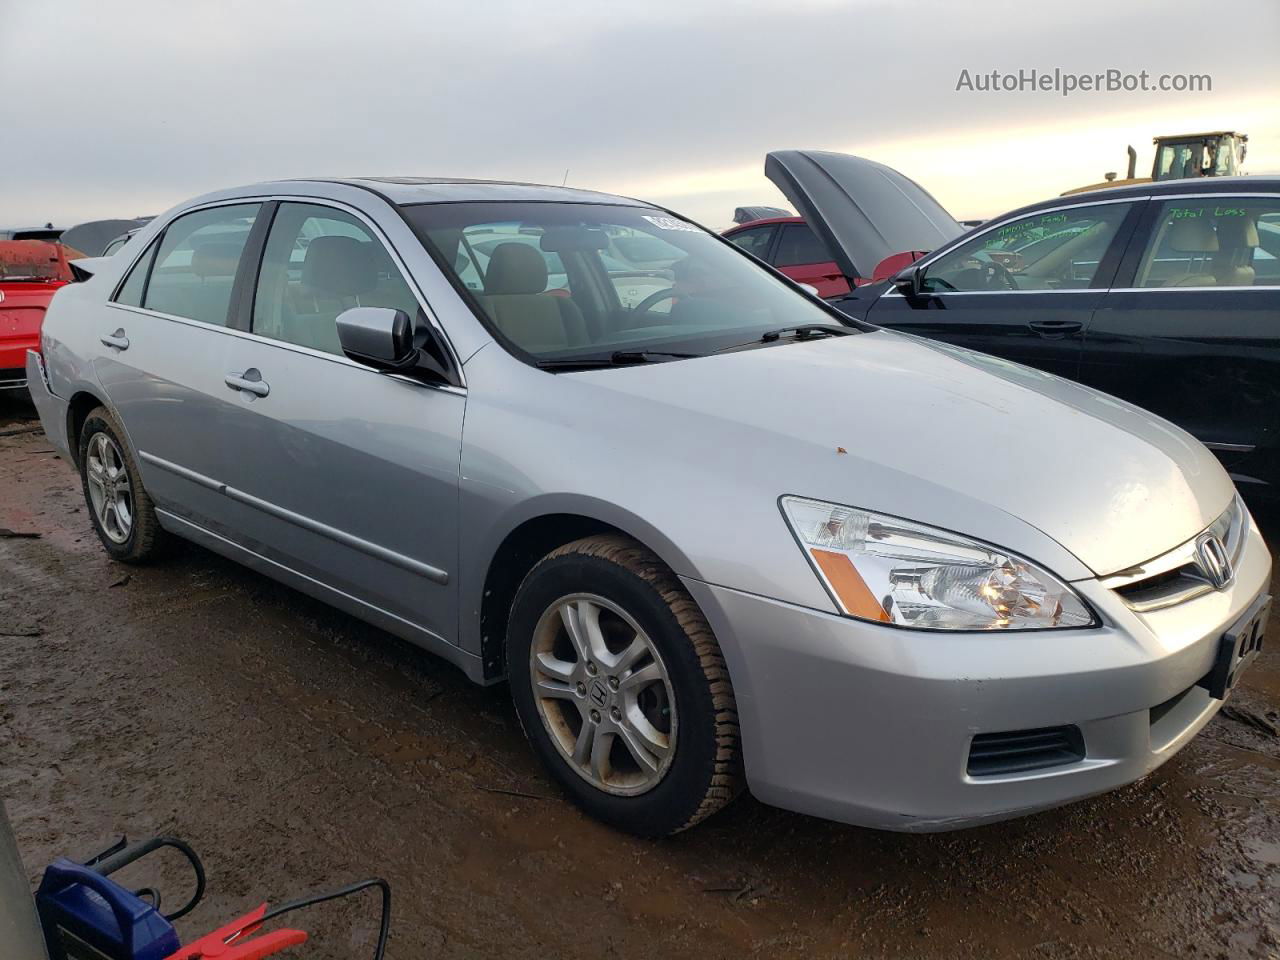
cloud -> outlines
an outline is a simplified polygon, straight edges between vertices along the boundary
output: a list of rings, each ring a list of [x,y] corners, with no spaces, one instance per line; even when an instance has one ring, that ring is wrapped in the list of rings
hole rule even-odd
[[[1080,184],[1123,162],[1122,131],[1135,130],[1139,148],[1185,114],[1269,124],[1248,131],[1265,142],[1280,122],[1255,105],[1280,87],[1274,40],[1280,33],[1280,7],[1271,0],[1236,0],[1233,14],[1229,56],[1195,25],[1208,15],[1196,0],[1125,6],[1094,0],[1059,6],[988,0],[982,4],[859,2],[717,3],[659,0],[634,5],[587,2],[391,2],[387,0],[224,0],[214,3],[60,1],[55,26],[45,4],[9,0],[0,45],[0,79],[6,92],[4,180],[0,185],[0,222],[152,213],[193,194],[243,181],[323,174],[442,174],[558,182],[637,193],[682,204],[694,215],[722,225],[735,204],[777,199],[760,172],[767,149],[810,146],[864,153],[913,173],[932,190],[977,198],[957,213],[993,213],[1007,205],[999,196]],[[1089,72],[1108,69],[1212,73],[1215,90],[1200,95],[956,93],[958,72],[1032,68]],[[1046,174],[1046,135],[1062,173]]]

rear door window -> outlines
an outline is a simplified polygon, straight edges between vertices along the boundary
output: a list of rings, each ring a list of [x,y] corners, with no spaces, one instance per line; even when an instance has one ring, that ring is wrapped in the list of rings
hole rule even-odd
[[[250,231],[262,205],[254,203],[214,207],[179,216],[164,231],[143,296],[142,307],[216,326],[227,326],[234,281]]]
[[[402,311],[412,318],[418,314],[419,304],[385,246],[360,219],[344,211],[323,205],[282,202],[271,225],[258,278],[253,307],[252,331],[258,335],[337,355],[343,355],[335,322],[339,314],[353,307],[384,307]]]
[[[805,224],[788,224],[783,226],[774,261],[775,266],[783,267],[828,262],[833,260],[829,250],[816,234]]]
[[[727,238],[734,244],[761,259],[766,259],[776,228],[774,224],[736,232]]]
[[[148,272],[155,255],[157,245],[154,241],[149,246],[147,250],[131,269],[126,279],[120,288],[115,299],[119,303],[131,306],[142,306]]]
[[[1150,239],[1137,271],[1134,286],[1144,288],[1280,286],[1280,198],[1243,196],[1231,198],[1181,199],[1164,202],[1155,219]]]

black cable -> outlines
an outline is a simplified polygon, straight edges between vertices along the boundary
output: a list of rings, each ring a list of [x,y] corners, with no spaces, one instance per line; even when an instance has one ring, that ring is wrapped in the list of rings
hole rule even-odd
[[[142,887],[132,892],[135,896],[141,899],[145,898],[150,900],[152,908],[159,911],[161,903],[161,897],[160,893],[157,889],[150,887]]]
[[[203,865],[195,851],[185,842],[175,838],[163,837],[158,840],[157,847],[166,846],[176,849],[184,855],[192,867],[196,880],[196,889],[186,904],[178,910],[168,914],[163,915],[165,920],[173,922],[191,912],[204,896],[206,884],[206,879]],[[155,906],[159,909],[159,898],[157,894]]]
[[[96,872],[105,876],[164,847],[171,847],[182,853],[191,865],[196,879],[195,891],[189,901],[180,909],[163,917],[170,923],[186,915],[200,902],[205,893],[206,879],[203,865],[195,851],[184,841],[171,837],[155,837],[132,847],[124,847],[123,842],[94,858],[91,868]]]
[[[372,887],[378,887],[382,895],[382,910],[379,936],[373,960],[383,960],[389,934],[391,893],[389,883],[381,878],[372,878],[357,882],[329,892],[302,898],[279,905],[268,911],[252,925],[256,927],[289,912],[339,898],[345,897]]]

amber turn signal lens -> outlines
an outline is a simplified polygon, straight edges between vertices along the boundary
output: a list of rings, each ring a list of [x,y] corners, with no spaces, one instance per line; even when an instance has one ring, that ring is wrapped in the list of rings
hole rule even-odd
[[[848,556],[844,554],[815,548],[811,548],[810,552],[847,614],[865,619],[892,622],[890,616],[872,593]]]

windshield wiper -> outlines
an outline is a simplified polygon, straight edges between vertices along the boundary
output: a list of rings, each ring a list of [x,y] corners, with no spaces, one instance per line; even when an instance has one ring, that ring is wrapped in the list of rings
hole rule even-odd
[[[695,353],[653,350],[640,350],[638,351],[616,351],[606,357],[563,358],[538,361],[535,365],[543,369],[590,369],[632,365],[698,357],[704,355]]]
[[[615,351],[611,356],[612,361],[616,363],[634,363],[661,362],[665,360],[694,358],[703,355],[698,353],[655,350],[641,350],[637,351]]]
[[[716,349],[715,353],[726,352],[758,344],[774,343],[786,336],[793,336],[798,340],[829,336],[845,336],[860,332],[856,329],[840,325],[813,323],[767,330],[755,339]]]

